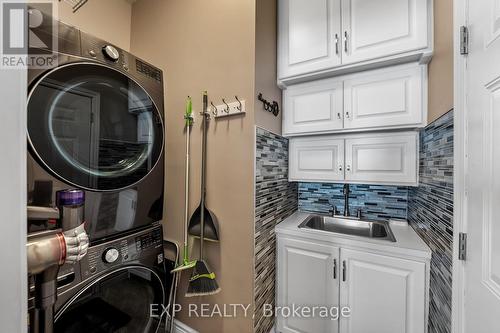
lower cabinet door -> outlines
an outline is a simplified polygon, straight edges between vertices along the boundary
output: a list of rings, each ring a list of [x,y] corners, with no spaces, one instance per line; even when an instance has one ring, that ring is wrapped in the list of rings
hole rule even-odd
[[[277,331],[281,333],[338,333],[339,321],[325,316],[321,317],[319,307],[324,307],[330,309],[338,306],[339,294],[339,249],[336,247],[278,237],[277,283],[277,307],[284,307],[289,310],[277,311]],[[316,313],[298,316],[293,314],[293,307],[305,307],[311,310],[316,306]]]
[[[354,250],[341,249],[342,278],[340,284],[340,306],[350,306],[351,314],[349,318],[340,318],[340,333],[424,333],[426,325],[425,304],[426,293],[425,288],[425,263],[378,255]]]

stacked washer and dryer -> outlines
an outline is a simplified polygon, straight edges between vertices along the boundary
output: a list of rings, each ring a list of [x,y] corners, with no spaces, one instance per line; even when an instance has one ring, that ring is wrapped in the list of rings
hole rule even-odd
[[[161,70],[107,42],[91,36],[73,27],[58,22],[58,49],[54,52],[58,65],[50,69],[29,68],[28,115],[28,205],[54,208],[57,190],[77,189],[85,191],[85,228],[91,242],[87,255],[75,265],[64,265],[59,269],[57,299],[55,307],[54,328],[55,332],[157,332],[161,319],[150,316],[151,304],[165,304],[167,289],[163,250],[162,218],[164,185],[164,146],[163,79]],[[58,228],[54,219],[34,219],[28,221],[28,232],[33,233]]]

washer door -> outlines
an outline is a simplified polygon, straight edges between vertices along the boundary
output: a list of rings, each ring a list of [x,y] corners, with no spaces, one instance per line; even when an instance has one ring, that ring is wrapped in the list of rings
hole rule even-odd
[[[119,71],[99,64],[75,63],[59,67],[46,74],[32,86],[28,100],[28,137],[32,151],[42,164],[57,177],[68,183],[81,188],[97,191],[117,190],[128,187],[140,181],[153,169],[161,156],[163,145],[163,124],[157,108],[149,95],[140,85]]]
[[[54,332],[59,333],[110,333],[114,332],[127,333],[145,333],[156,332],[160,324],[160,319],[151,315],[151,305],[155,304],[154,308],[158,310],[156,314],[161,315],[162,306],[165,302],[165,290],[160,277],[151,269],[139,266],[124,267],[97,279],[80,291],[62,307],[55,317]]]

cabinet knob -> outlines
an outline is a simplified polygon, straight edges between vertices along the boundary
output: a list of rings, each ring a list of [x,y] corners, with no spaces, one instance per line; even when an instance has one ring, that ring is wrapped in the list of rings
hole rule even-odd
[[[347,165],[347,169],[346,167],[347,171],[351,172],[349,171],[351,171],[351,166],[349,165]]]
[[[342,117],[340,112],[337,113],[337,118],[340,119],[342,118],[340,117]]]
[[[339,165],[338,170],[340,171],[344,170],[343,169],[342,165]]]
[[[350,118],[350,114],[349,111],[345,111],[345,116],[348,120]]]

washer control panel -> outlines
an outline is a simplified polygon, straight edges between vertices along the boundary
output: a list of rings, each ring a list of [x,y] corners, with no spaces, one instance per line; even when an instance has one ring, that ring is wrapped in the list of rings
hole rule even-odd
[[[136,234],[95,246],[91,246],[81,263],[82,278],[84,279],[112,268],[121,264],[130,263],[134,262],[147,264],[160,263],[159,258],[163,258],[162,233],[162,227],[158,226]]]

